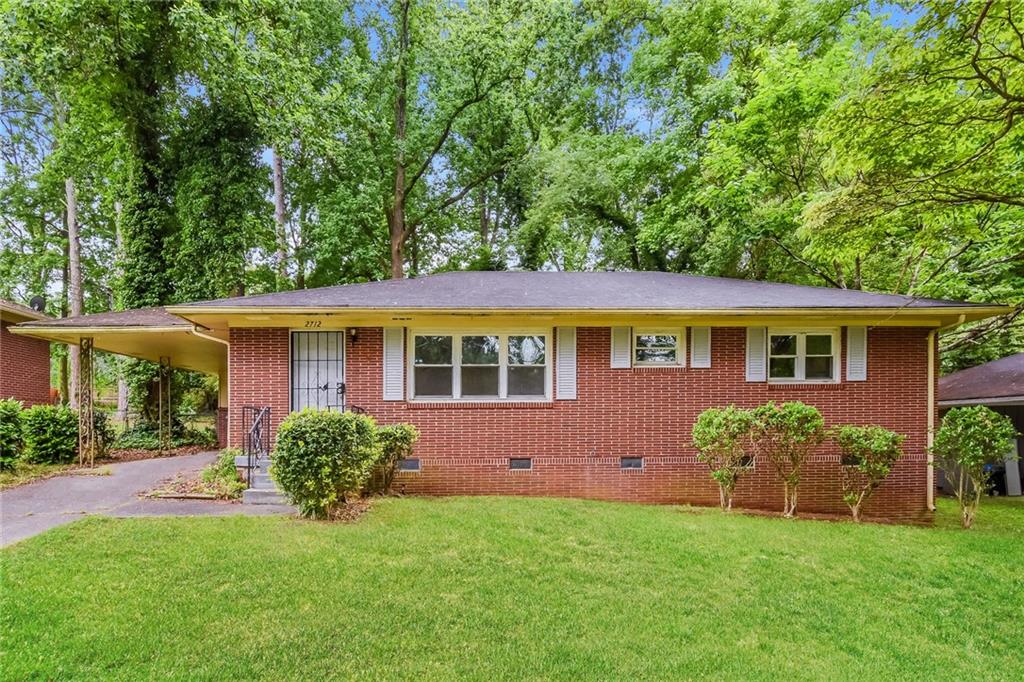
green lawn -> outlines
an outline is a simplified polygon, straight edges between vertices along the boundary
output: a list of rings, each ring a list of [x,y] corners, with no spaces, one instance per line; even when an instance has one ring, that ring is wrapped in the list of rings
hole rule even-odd
[[[717,511],[543,499],[384,499],[356,524],[336,525],[279,518],[87,519],[1,551],[0,674],[5,678],[181,679],[470,678],[840,678],[1024,679],[1024,502],[987,499],[974,531],[957,531],[952,506],[944,500],[938,529],[724,516]]]

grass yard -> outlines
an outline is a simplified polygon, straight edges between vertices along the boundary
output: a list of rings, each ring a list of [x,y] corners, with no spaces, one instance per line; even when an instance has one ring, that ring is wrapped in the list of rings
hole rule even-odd
[[[952,504],[943,500],[938,529],[724,516],[717,511],[545,499],[485,498],[424,499],[382,499],[355,525],[327,524],[280,518],[88,519],[0,551],[1,675],[6,679],[318,679],[343,678],[740,678],[1024,679],[1024,500],[985,500],[975,531],[958,531]]]

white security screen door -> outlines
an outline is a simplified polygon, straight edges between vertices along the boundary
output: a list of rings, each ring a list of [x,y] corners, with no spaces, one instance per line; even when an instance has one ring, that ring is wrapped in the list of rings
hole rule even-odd
[[[290,379],[291,383],[291,410],[296,411],[308,408],[343,411],[345,402],[344,365],[344,332],[333,331],[329,332],[292,332],[291,339]]]

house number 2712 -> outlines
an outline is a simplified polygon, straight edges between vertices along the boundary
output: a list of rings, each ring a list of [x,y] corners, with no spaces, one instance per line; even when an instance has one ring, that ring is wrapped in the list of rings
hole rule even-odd
[[[322,321],[318,320],[306,320],[304,326],[306,328],[320,328],[322,325]]]

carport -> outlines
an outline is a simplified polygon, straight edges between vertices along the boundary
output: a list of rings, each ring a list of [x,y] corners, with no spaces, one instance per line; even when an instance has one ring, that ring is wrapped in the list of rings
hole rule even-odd
[[[80,456],[84,463],[91,463],[95,445],[93,434],[93,357],[96,350],[150,361],[160,365],[160,439],[165,444],[170,442],[170,368],[180,368],[217,376],[219,381],[217,420],[218,439],[223,443],[226,434],[228,394],[228,339],[169,313],[162,306],[118,312],[108,312],[69,318],[32,321],[9,327],[12,333],[80,347],[79,370],[80,382],[78,399],[81,441]]]

